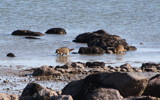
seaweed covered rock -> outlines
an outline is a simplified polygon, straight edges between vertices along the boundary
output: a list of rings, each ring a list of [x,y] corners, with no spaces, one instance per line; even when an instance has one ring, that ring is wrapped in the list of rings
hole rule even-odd
[[[87,43],[88,47],[91,47],[95,46],[99,47],[103,49],[107,52],[108,50],[112,50],[110,51],[114,52],[114,47],[115,49],[118,45],[122,45],[127,51],[132,50],[136,50],[136,47],[132,46],[131,46],[127,43],[125,39],[123,39],[119,36],[115,35],[112,35],[108,33],[103,30],[99,30],[94,32],[83,33],[79,35],[74,39],[76,40],[73,40],[74,42]]]
[[[79,51],[78,52],[78,53],[83,54],[101,54],[105,53],[105,49],[104,51],[103,49],[99,47],[94,46],[92,47],[80,47]]]
[[[65,29],[61,28],[52,28],[48,30],[44,33],[51,34],[66,34],[67,33]]]
[[[17,30],[13,32],[12,31],[12,35],[23,36],[44,36],[45,34],[39,32],[35,32],[28,30]]]

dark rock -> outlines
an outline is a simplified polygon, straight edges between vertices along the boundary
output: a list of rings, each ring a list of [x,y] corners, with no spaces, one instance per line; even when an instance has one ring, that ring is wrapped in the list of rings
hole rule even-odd
[[[66,86],[64,88],[62,91],[62,94],[66,95],[70,95],[72,96],[74,100],[85,100],[87,94],[96,89],[97,88],[108,88],[117,89],[123,97],[136,96],[140,96],[143,92],[147,85],[148,81],[149,80],[145,77],[140,75],[138,75],[135,73],[125,73],[116,72],[112,73],[105,73],[93,74],[88,76],[84,79],[83,80],[75,81],[70,83]]]
[[[96,46],[101,48],[105,50],[107,53],[107,50],[111,50],[107,48],[109,47],[112,48],[114,48],[118,47],[116,46],[120,44],[124,46],[125,49],[128,44],[125,40],[121,39],[122,40],[118,40],[111,36],[107,36],[109,37],[104,38],[106,37],[98,38],[100,39],[95,38],[90,41],[87,43],[88,47]],[[111,51],[113,52],[115,51]],[[111,49],[112,50],[114,49]]]
[[[44,36],[45,34],[39,32],[35,32],[28,30],[17,30],[13,32],[12,31],[12,35],[25,36]]]
[[[8,57],[17,57],[12,53],[8,53],[7,56]]]
[[[73,42],[86,43],[89,41],[91,33],[85,33],[78,35],[74,41],[73,39]]]
[[[105,53],[105,49],[104,51],[103,49],[99,47],[94,46],[92,47],[80,47],[79,51],[78,52],[78,53],[83,54],[101,54]]]
[[[60,95],[58,96],[53,96],[49,99],[52,100],[73,100],[73,98],[69,95]]]
[[[156,97],[160,97],[160,74],[155,75],[157,76],[152,77],[149,81],[148,85],[145,90],[143,94],[144,95],[148,95]]]
[[[35,70],[34,71],[32,75],[35,76],[51,76],[49,75],[60,76],[61,74],[62,73],[58,71],[51,67],[47,66],[43,66],[39,68],[38,68]]]
[[[27,39],[41,39],[39,38],[30,36],[28,37],[24,37]]]
[[[31,100],[49,100],[51,96],[55,96],[58,94],[55,92],[50,90],[43,87],[38,84],[34,83],[29,83],[25,88],[22,93],[20,99],[21,100],[29,100],[30,97]],[[28,99],[26,99],[27,97]]]
[[[61,28],[52,28],[48,30],[44,33],[51,34],[66,34],[66,33],[65,29]]]
[[[79,80],[77,81],[73,81],[68,84],[64,87],[62,91],[62,95],[71,95],[72,96],[74,100],[83,100],[85,99],[80,99],[83,98],[84,94],[83,96],[86,87],[87,90],[87,87],[85,85],[85,81],[83,80]]]
[[[143,71],[152,72],[158,72],[156,71],[160,70],[160,64],[150,63],[143,63],[141,67],[141,68]]]
[[[104,67],[105,65],[105,63],[103,62],[86,62],[86,66],[88,66],[90,68],[100,67]]]
[[[84,100],[122,100],[123,98],[120,94],[118,90],[105,88],[96,88],[96,89],[89,91],[88,94],[87,93]]]

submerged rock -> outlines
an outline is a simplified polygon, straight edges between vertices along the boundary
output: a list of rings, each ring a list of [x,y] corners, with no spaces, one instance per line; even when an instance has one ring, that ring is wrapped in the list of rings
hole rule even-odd
[[[12,31],[12,35],[25,36],[44,36],[45,34],[39,32],[35,32],[28,30],[17,30],[13,32]]]
[[[65,29],[61,28],[52,28],[48,30],[44,33],[51,34],[66,34],[67,33]]]
[[[41,39],[36,37],[31,36],[25,37],[27,39]]]

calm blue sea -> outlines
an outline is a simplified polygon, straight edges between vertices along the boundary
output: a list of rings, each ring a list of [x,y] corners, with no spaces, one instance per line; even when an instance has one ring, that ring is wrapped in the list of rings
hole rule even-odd
[[[91,61],[103,61],[107,64],[118,64],[129,63],[135,66],[140,66],[144,62],[155,62],[160,63],[160,0],[0,0],[0,65],[14,66],[19,65],[29,66],[33,67],[37,67],[43,65],[54,65],[63,64],[70,61],[80,61],[84,62]],[[128,43],[137,47],[139,49],[136,51],[130,51],[123,55],[106,54],[100,55],[87,55],[71,54],[66,57],[60,57],[55,55],[55,49],[56,49],[62,46],[66,46],[70,48],[74,48],[76,50],[73,52],[78,52],[79,48],[83,46],[87,46],[86,44],[74,43],[71,41],[79,34],[86,32],[90,32],[95,31],[101,29],[103,29],[112,34],[118,35],[127,40]],[[45,33],[45,31],[49,29],[56,27],[61,27],[67,30],[67,35],[46,35],[42,37],[38,40],[28,40],[23,37],[12,36],[11,33],[16,30],[21,29],[25,29]],[[6,57],[6,53],[12,52],[18,57],[12,58]],[[143,45],[139,44],[143,42]]]

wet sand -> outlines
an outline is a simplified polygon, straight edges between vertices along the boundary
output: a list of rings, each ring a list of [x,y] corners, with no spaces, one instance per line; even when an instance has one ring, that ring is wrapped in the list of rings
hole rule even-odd
[[[0,69],[0,93],[7,93],[21,95],[22,92],[26,85],[31,82],[35,82],[45,87],[46,87],[50,88],[54,90],[60,90],[68,83],[66,82],[60,81],[62,82],[60,82],[52,80],[41,81],[37,81],[36,79],[29,75],[33,72],[31,71],[23,70],[17,66],[16,65],[16,69],[12,67],[8,68],[9,67],[5,68],[7,66],[1,66]],[[26,75],[28,76],[23,76]]]

